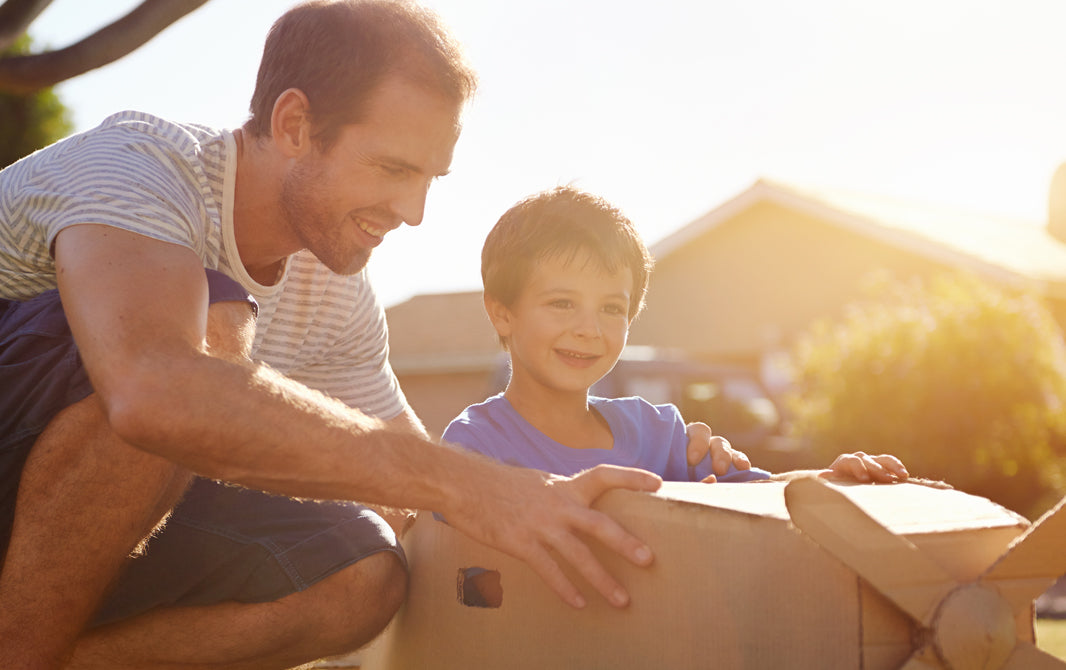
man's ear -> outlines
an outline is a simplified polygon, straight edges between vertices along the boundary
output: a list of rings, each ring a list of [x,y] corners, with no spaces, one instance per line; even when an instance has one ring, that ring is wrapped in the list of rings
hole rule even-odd
[[[512,316],[510,310],[503,303],[486,293],[483,299],[486,312],[488,317],[501,340],[505,340],[510,336],[511,330],[511,322]]]
[[[291,88],[284,91],[276,100],[272,111],[271,122],[272,139],[286,157],[297,157],[311,148],[311,120],[309,99],[300,89]]]

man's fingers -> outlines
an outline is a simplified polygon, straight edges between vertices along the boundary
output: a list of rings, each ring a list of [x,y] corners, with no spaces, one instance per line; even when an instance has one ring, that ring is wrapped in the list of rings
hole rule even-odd
[[[575,608],[580,609],[585,607],[587,603],[584,597],[576,587],[566,576],[556,561],[544,550],[540,549],[536,554],[524,557],[526,563],[563,601]]]
[[[582,497],[586,504],[590,504],[607,490],[614,488],[623,488],[636,491],[654,492],[662,486],[662,478],[656,474],[640,469],[609,465],[600,465],[580,473],[568,481],[582,493]]]
[[[586,507],[574,520],[578,530],[598,540],[610,549],[638,566],[646,566],[652,562],[653,556],[649,547],[608,516]],[[623,487],[633,490],[652,492],[661,487],[662,479],[657,475],[641,470],[611,466],[598,466],[591,470],[581,473],[570,480],[555,485],[578,487],[585,502],[589,505],[607,489]],[[602,568],[583,544],[579,553],[590,558],[598,570]]]
[[[590,505],[608,489],[617,488],[651,492],[658,489],[663,481],[659,476],[643,470],[601,465],[570,478],[520,469],[506,469],[501,473],[513,477],[509,482],[497,481],[497,514],[487,518],[469,513],[471,505],[460,506],[450,517],[457,526],[472,536],[525,562],[565,602],[579,608],[586,605],[586,600],[561,568],[562,561],[567,563],[614,606],[623,607],[629,603],[629,594],[607,571],[590,549],[588,542],[599,541],[608,549],[621,555],[637,566],[646,566],[654,560],[650,548],[607,515],[591,509]]]
[[[584,579],[604,597],[614,607],[626,607],[630,600],[629,595],[622,585],[604,568],[586,544],[574,536],[568,535],[553,538],[553,546],[557,553],[578,571]],[[602,519],[590,522],[586,532],[598,539],[610,548],[624,555],[643,553],[645,559],[637,565],[646,565],[651,562],[651,553],[649,549],[602,514],[589,512]],[[607,529],[612,525],[615,529]]]

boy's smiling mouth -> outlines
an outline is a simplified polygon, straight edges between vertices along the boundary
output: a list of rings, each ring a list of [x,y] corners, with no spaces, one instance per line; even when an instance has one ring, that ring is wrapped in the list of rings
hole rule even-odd
[[[593,364],[602,357],[598,354],[590,354],[569,350],[559,349],[555,349],[556,354],[566,362],[570,364],[576,364],[580,366],[587,366]]]

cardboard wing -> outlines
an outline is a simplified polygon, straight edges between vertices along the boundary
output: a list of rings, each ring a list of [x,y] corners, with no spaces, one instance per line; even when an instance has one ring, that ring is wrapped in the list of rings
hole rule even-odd
[[[921,627],[915,650],[903,667],[915,668],[1036,670],[1042,668],[1066,668],[1066,664],[1037,649],[1027,635],[1018,635],[1019,617],[1031,615],[1032,601],[1066,571],[1066,513],[1061,514],[1063,501],[1004,549],[1003,555],[973,580],[959,580],[906,538],[895,534],[849,500],[839,490],[815,478],[792,481],[785,490],[786,504],[794,524],[851,568],[878,591],[905,612]]]
[[[981,497],[914,484],[860,485],[790,484],[788,506],[784,482],[736,484],[667,483],[655,494],[613,490],[595,503],[654,548],[656,560],[650,568],[638,568],[599,546],[596,555],[629,590],[633,603],[622,611],[608,606],[573,572],[567,574],[585,591],[590,605],[579,611],[566,606],[524,564],[473,541],[429,515],[422,515],[403,541],[411,566],[409,599],[385,633],[363,654],[364,669],[535,668],[854,668],[947,667],[931,639],[940,607],[961,585],[1029,579],[1048,563],[1046,554],[1034,550],[1001,568],[995,567],[1010,544],[1030,527],[1025,519]],[[1032,601],[1042,590],[1031,592],[1041,578],[1012,595],[1006,624],[1016,661],[1036,658],[1028,668],[1055,661],[1034,647]],[[829,548],[816,531],[798,530],[789,515],[789,505],[833,530]],[[906,541],[913,563],[899,563],[894,540]],[[891,575],[891,590],[867,570],[871,564]],[[982,606],[981,597],[957,602],[965,611]],[[810,492],[832,494],[809,503]]]

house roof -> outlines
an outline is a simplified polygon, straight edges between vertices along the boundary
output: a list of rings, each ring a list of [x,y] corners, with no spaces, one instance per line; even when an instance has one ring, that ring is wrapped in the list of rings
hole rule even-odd
[[[1052,236],[1043,225],[1030,221],[963,211],[946,207],[836,190],[800,188],[760,179],[746,190],[652,246],[651,253],[659,260],[758,203],[769,202],[800,212],[831,224],[949,265],[1003,282],[1029,286],[1047,295],[1066,298],[1066,244]]]
[[[390,361],[394,370],[399,373],[410,371],[437,372],[490,369],[497,364],[502,351],[494,330],[485,313],[481,291],[417,295],[386,310],[389,327]]]

